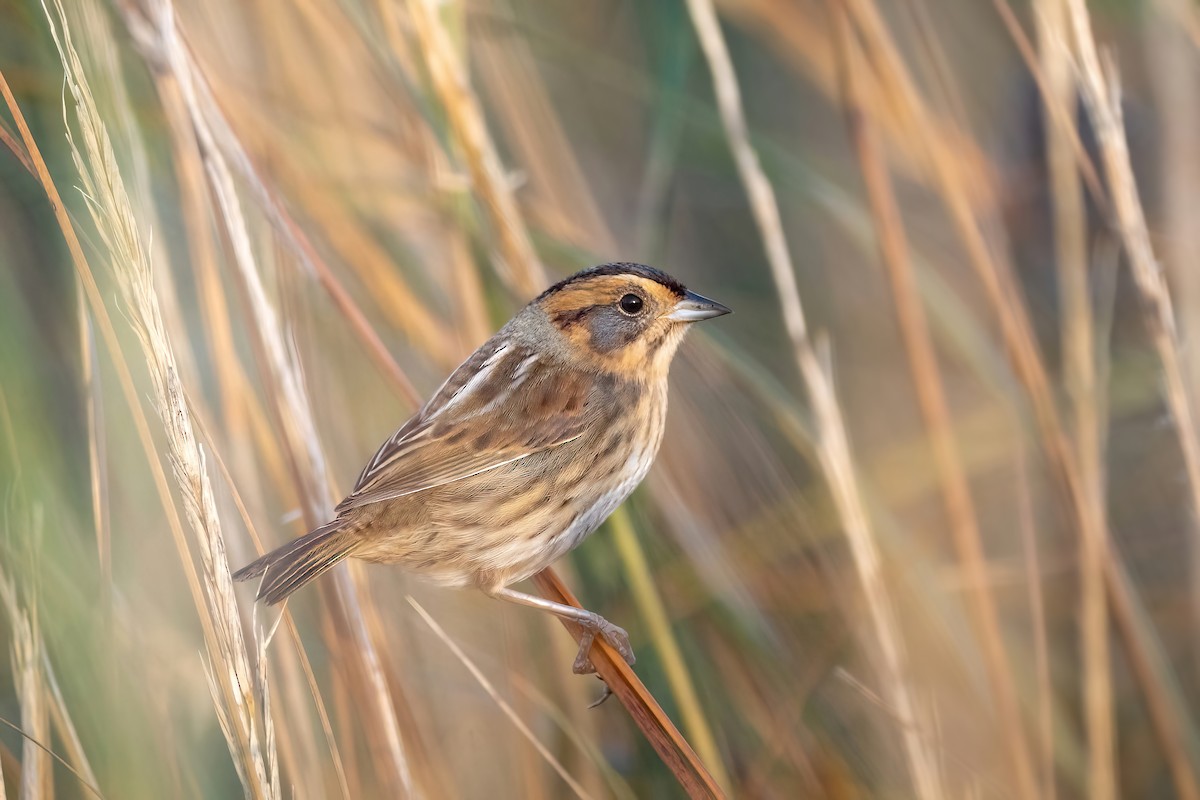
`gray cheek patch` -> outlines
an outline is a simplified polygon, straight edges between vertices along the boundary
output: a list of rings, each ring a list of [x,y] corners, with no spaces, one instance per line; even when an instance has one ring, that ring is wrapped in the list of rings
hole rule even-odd
[[[640,320],[623,315],[615,309],[608,308],[592,313],[588,322],[591,344],[596,351],[603,353],[609,353],[631,343],[638,338],[642,326]]]

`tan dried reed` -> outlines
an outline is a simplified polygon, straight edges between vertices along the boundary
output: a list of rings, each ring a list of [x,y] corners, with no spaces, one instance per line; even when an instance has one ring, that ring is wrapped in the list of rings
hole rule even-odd
[[[206,598],[212,621],[212,636],[206,642],[214,667],[210,670],[217,709],[237,770],[248,795],[258,798],[279,797],[280,790],[273,741],[263,739],[266,722],[259,709],[259,697],[265,697],[266,686],[258,682],[251,670],[213,494],[202,450],[195,435],[173,350],[166,335],[154,285],[151,265],[117,164],[112,145],[71,40],[71,34],[61,2],[55,1],[55,16],[45,9],[64,70],[83,142],[82,150],[72,135],[68,139],[92,217],[109,256],[133,320],[155,390],[155,402],[167,433],[168,457],[184,503],[185,513],[199,548]]]
[[[988,583],[986,558],[973,501],[954,433],[936,354],[909,255],[903,223],[876,132],[872,109],[866,106],[859,86],[862,67],[857,45],[851,38],[840,2],[835,10],[845,77],[846,114],[853,144],[858,157],[874,219],[882,262],[888,274],[913,384],[930,441],[956,550],[964,572],[997,713],[1008,752],[1016,793],[1028,799],[1037,795],[1033,768],[1023,727],[1016,684],[1004,642],[996,602]]]
[[[424,62],[433,86],[448,116],[458,144],[470,173],[473,187],[489,215],[503,265],[502,273],[510,276],[512,285],[524,296],[533,297],[546,286],[546,277],[527,230],[521,219],[513,193],[493,142],[487,132],[481,108],[465,70],[459,60],[440,16],[441,12],[435,0],[409,0],[410,17]]]
[[[297,483],[309,527],[314,527],[330,517],[333,505],[327,481],[325,461],[306,392],[292,353],[284,342],[281,325],[264,288],[230,167],[214,136],[212,106],[203,106],[203,81],[181,39],[169,4],[160,8],[152,35],[142,29],[141,38],[163,57],[178,83],[197,140],[208,180],[233,251],[233,261],[247,299],[246,306],[253,319],[252,328],[267,377],[293,476]],[[359,697],[364,718],[377,732],[371,741],[386,757],[378,764],[395,788],[410,796],[415,789],[392,696],[375,645],[364,624],[357,587],[346,570],[337,570],[333,576],[339,613],[356,646],[345,654],[353,663],[361,683]]]
[[[858,481],[832,376],[812,345],[774,192],[750,141],[737,79],[716,13],[710,0],[688,0],[688,8],[710,70],[720,116],[763,243],[795,358],[810,399],[818,431],[817,446],[820,463],[850,543],[861,589],[867,602],[874,642],[881,660],[879,671],[887,699],[900,716],[909,772],[917,795],[928,800],[943,797],[937,760],[924,737],[895,606],[882,575],[880,557]]]
[[[1111,800],[1117,795],[1116,749],[1108,617],[1103,567],[1109,555],[1107,537],[1085,534],[1107,530],[1103,444],[1108,423],[1099,416],[1095,331],[1089,286],[1086,220],[1083,204],[1082,188],[1071,143],[1061,125],[1047,125],[1045,143],[1050,177],[1055,251],[1063,309],[1061,337],[1067,390],[1073,408],[1074,442],[1085,503],[1083,510],[1093,521],[1083,527],[1080,545],[1080,623],[1084,703],[1088,748],[1088,794],[1098,800]],[[1043,106],[1049,119],[1055,108],[1073,108],[1077,97],[1074,72],[1065,43],[1069,41],[1065,3],[1060,0],[1044,0],[1035,6],[1041,71],[1044,77]]]

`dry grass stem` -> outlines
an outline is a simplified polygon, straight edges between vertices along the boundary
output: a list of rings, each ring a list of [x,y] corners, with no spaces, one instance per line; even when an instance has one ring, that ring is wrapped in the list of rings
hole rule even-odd
[[[55,796],[49,760],[57,761],[94,796],[102,797],[97,781],[68,710],[53,671],[38,622],[36,606],[31,601],[23,603],[17,586],[10,575],[0,569],[0,604],[4,607],[13,639],[11,667],[15,681],[15,697],[21,708],[21,727],[15,726],[0,717],[0,722],[14,729],[22,737],[21,797]],[[49,748],[51,725],[69,752],[65,759]],[[42,515],[36,506],[30,525],[31,541],[41,539]],[[4,772],[0,768],[0,800],[5,799]]]
[[[102,393],[98,384],[99,376],[93,330],[90,319],[87,315],[85,296],[81,286],[77,303],[80,326],[80,347],[83,384],[86,398],[86,418],[88,433],[88,456],[92,505],[97,553],[103,584],[107,587],[111,585],[111,533],[109,528],[108,499],[108,479],[103,420]]]
[[[761,236],[796,360],[811,401],[819,432],[817,443],[819,458],[851,546],[860,584],[867,602],[873,636],[882,661],[881,676],[888,701],[903,719],[902,731],[910,774],[918,797],[932,800],[943,796],[937,760],[921,736],[916,701],[906,663],[907,659],[894,605],[882,576],[880,557],[856,477],[847,436],[831,376],[821,363],[809,338],[799,292],[774,193],[750,141],[736,77],[715,10],[709,0],[688,0],[688,9],[710,69],[720,115]]]
[[[1034,798],[1038,793],[1022,721],[1017,689],[1004,643],[997,607],[987,579],[986,557],[967,478],[952,428],[951,417],[931,336],[910,259],[902,221],[870,110],[864,106],[858,85],[862,78],[856,44],[851,40],[841,6],[835,11],[845,72],[846,110],[851,138],[861,166],[878,238],[881,257],[889,278],[902,337],[921,412],[930,440],[947,514],[972,605],[996,711],[1008,752],[1015,790],[1020,797]]]
[[[448,117],[458,145],[466,162],[475,191],[488,212],[505,269],[502,274],[508,274],[514,287],[522,296],[533,297],[546,286],[546,275],[523,223],[508,179],[487,129],[482,110],[441,18],[437,0],[409,0],[410,18],[432,85]]]
[[[627,710],[634,721],[690,798],[725,798],[725,794],[697,755],[623,658],[605,642],[598,639],[593,645],[590,656],[598,675]],[[532,580],[542,596],[553,601],[580,607],[579,602],[551,570],[546,569],[535,575]],[[559,619],[576,640],[582,639],[583,630],[571,620]]]
[[[728,792],[732,786],[723,764],[713,733],[703,712],[692,679],[677,641],[671,629],[671,622],[647,561],[627,512],[620,509],[609,519],[617,550],[628,578],[635,603],[657,647],[673,693],[679,706],[684,728],[698,753],[713,775],[714,779]]]
[[[458,645],[415,599],[409,596],[408,601],[434,633],[451,651],[490,697],[494,701],[522,735],[563,780],[577,797],[590,798],[591,796],[584,788],[563,766],[529,728],[508,702],[503,698],[483,673]]]
[[[318,684],[309,656],[304,648],[300,633],[291,615],[285,615],[283,623],[287,628],[307,687],[313,700],[342,797],[348,799],[351,795],[341,754],[332,727],[326,705]],[[258,554],[266,553],[266,549],[234,479],[227,466],[217,451],[213,449],[214,462],[222,477]],[[213,441],[208,437],[210,447]]]
[[[1162,205],[1161,222],[1162,233],[1155,238],[1168,277],[1175,313],[1181,328],[1177,345],[1193,341],[1200,312],[1200,277],[1194,267],[1200,258],[1200,231],[1195,224],[1195,210],[1200,204],[1200,153],[1194,145],[1200,138],[1200,102],[1196,90],[1200,65],[1195,26],[1200,17],[1190,0],[1154,0],[1143,37],[1150,73],[1152,94],[1156,102],[1162,133],[1161,147],[1158,151],[1158,169],[1163,181],[1157,192]],[[1194,402],[1200,391],[1200,354],[1195,347],[1178,347],[1190,400]],[[1200,621],[1200,585],[1193,585],[1194,614]],[[1200,547],[1192,547],[1193,574],[1200,575]]]
[[[117,370],[120,388],[132,413],[138,438],[149,464],[156,492],[162,504],[173,541],[179,553],[189,591],[201,623],[206,642],[213,642],[216,635],[213,620],[196,572],[188,544],[144,413],[134,387],[134,382],[107,311],[100,297],[99,290],[82,250],[77,236],[43,158],[6,80],[0,72],[0,92],[14,117],[39,181],[45,190],[65,239],[78,276],[84,288],[90,310],[94,317]]]
[[[1112,800],[1117,795],[1116,748],[1104,567],[1108,552],[1104,468],[1103,442],[1105,421],[1100,418],[1096,401],[1098,390],[1094,325],[1088,277],[1087,231],[1081,186],[1070,143],[1059,125],[1046,125],[1046,148],[1052,192],[1055,249],[1063,311],[1061,332],[1067,389],[1074,415],[1074,441],[1085,504],[1082,510],[1090,518],[1080,542],[1080,621],[1084,703],[1088,748],[1088,795],[1099,800]],[[1036,7],[1041,68],[1046,81],[1043,96],[1048,117],[1054,108],[1073,108],[1077,96],[1069,56],[1063,45],[1068,40],[1066,5],[1060,0],[1041,0]]]
[[[50,702],[49,712],[51,721],[66,749],[67,758],[59,759],[68,770],[77,777],[79,781],[95,794],[99,795],[98,782],[75,724],[69,712],[57,679],[44,646],[39,646],[42,660],[41,666],[43,679]]]
[[[1068,100],[1052,88],[1047,72],[1048,66],[1044,46],[1036,49],[1020,25],[1008,0],[992,0],[994,6],[1028,70],[1036,83],[1056,135],[1068,143],[1076,165],[1093,201],[1102,207],[1106,204],[1106,193],[1095,166],[1080,137],[1080,132],[1076,126],[1075,97]],[[1038,30],[1042,31],[1045,23],[1044,14],[1038,14]]]
[[[613,235],[600,208],[592,186],[574,154],[571,141],[556,112],[550,95],[527,42],[511,36],[481,35],[472,40],[472,54],[491,109],[496,114],[523,172],[528,173],[526,193],[530,196],[530,217],[540,232],[588,248],[595,253],[617,253],[622,246]]]
[[[1000,325],[1002,337],[1013,366],[1030,399],[1042,446],[1054,469],[1081,537],[1107,537],[1108,531],[1094,529],[1098,521],[1087,510],[1087,499],[1072,448],[1064,433],[1053,392],[1033,335],[1027,311],[1020,302],[1007,265],[997,260],[987,242],[972,205],[973,191],[963,184],[961,171],[952,159],[939,130],[924,107],[872,0],[847,0],[879,80],[892,86],[892,93],[907,109],[905,116],[921,133],[931,171]],[[1195,797],[1187,787],[1195,785],[1190,768],[1177,757],[1179,745],[1178,732],[1187,723],[1170,697],[1171,678],[1145,627],[1137,596],[1122,563],[1110,549],[1104,568],[1109,599],[1161,743],[1171,756],[1172,773],[1180,792]]]
[[[30,526],[1,524],[0,623],[11,666],[0,678],[0,767],[9,797],[212,797],[438,797],[501,793],[629,798],[681,785],[680,796],[1067,798],[1169,795],[1200,800],[1199,675],[1200,567],[1200,350],[1187,345],[1200,313],[1200,188],[1200,15],[1189,0],[1107,5],[1077,1],[686,0],[683,4],[412,0],[179,3],[167,0],[18,0],[0,38],[0,506]],[[638,504],[532,583],[545,598],[574,604],[570,584],[597,614],[635,628],[636,669],[597,642],[591,655],[616,699],[589,710],[602,683],[570,674],[580,632],[549,615],[500,615],[475,593],[431,590],[438,606],[407,604],[412,575],[351,560],[281,607],[257,606],[227,571],[329,518],[343,478],[516,306],[574,267],[624,259],[654,264],[738,312],[693,334],[672,369],[667,436]],[[1130,62],[1123,102],[1106,46]]]
[[[282,428],[294,476],[297,480],[308,526],[313,528],[331,516],[333,504],[326,478],[325,461],[308,399],[291,350],[284,343],[281,325],[263,286],[233,179],[221,150],[216,145],[208,119],[199,103],[191,62],[185,55],[168,5],[159,18],[158,42],[179,85],[195,131],[210,184],[234,254],[234,262],[254,320],[254,329],[271,385],[275,389],[276,417]],[[373,739],[387,758],[379,767],[392,774],[396,786],[409,796],[415,791],[399,724],[376,647],[363,622],[357,590],[349,573],[340,568],[332,575],[339,606],[354,643],[347,656],[357,662],[358,674],[365,683],[361,700],[367,705],[362,710],[379,738]]]
[[[36,800],[53,797],[51,762],[48,751],[41,743],[51,741],[45,690],[40,669],[41,640],[37,625],[36,609],[22,609],[17,599],[15,588],[7,576],[3,576],[0,585],[12,632],[11,667],[15,685],[15,695],[20,707],[20,728],[23,738],[21,755],[20,796],[23,800]]]
[[[1028,590],[1030,616],[1033,635],[1034,664],[1037,688],[1037,724],[1041,797],[1047,800],[1054,800],[1056,795],[1055,776],[1054,701],[1046,617],[1046,607],[1042,583],[1044,578],[1035,525],[1027,455],[1022,447],[1015,457],[1016,505]]]
[[[1070,25],[1073,32],[1080,89],[1097,136],[1118,230],[1128,257],[1133,277],[1146,309],[1146,319],[1164,374],[1167,405],[1179,433],[1179,441],[1192,501],[1193,515],[1192,548],[1200,548],[1200,537],[1195,520],[1200,511],[1200,440],[1194,414],[1195,406],[1185,379],[1175,315],[1168,286],[1153,251],[1130,160],[1126,139],[1120,88],[1114,65],[1110,61],[1104,69],[1094,40],[1086,6],[1079,0],[1066,0],[1070,11]]]
[[[266,689],[256,684],[245,643],[203,450],[196,439],[172,347],[165,332],[153,280],[152,270],[107,134],[71,40],[63,7],[55,3],[61,38],[48,9],[47,14],[65,71],[83,142],[82,151],[69,136],[72,153],[97,228],[111,258],[149,367],[157,406],[167,432],[168,456],[184,502],[185,513],[199,546],[200,559],[213,626],[213,637],[208,641],[209,657],[223,666],[215,670],[218,709],[224,719],[232,756],[248,796],[267,798],[280,796],[273,749],[264,740],[256,690]]]

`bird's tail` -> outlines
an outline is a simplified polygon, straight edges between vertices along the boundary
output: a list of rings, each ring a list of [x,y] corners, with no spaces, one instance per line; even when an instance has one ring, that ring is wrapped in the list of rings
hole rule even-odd
[[[343,529],[344,521],[335,521],[323,526],[280,547],[232,574],[235,581],[243,581],[262,576],[257,598],[273,605],[279,603],[295,591],[326,572],[350,554],[357,540],[354,530]]]

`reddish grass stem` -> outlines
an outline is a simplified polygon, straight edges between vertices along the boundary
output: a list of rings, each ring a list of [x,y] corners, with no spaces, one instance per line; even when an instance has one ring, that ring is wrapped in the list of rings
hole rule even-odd
[[[591,658],[599,675],[630,714],[631,718],[691,798],[725,798],[725,794],[686,740],[629,665],[606,643],[597,638],[591,651]],[[532,580],[544,598],[581,608],[580,603],[553,571],[548,568],[534,576]],[[582,628],[570,620],[559,619],[577,641],[583,636]]]

